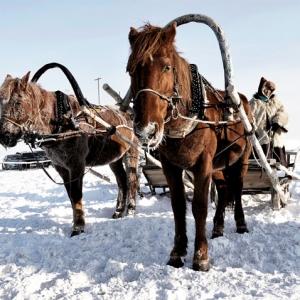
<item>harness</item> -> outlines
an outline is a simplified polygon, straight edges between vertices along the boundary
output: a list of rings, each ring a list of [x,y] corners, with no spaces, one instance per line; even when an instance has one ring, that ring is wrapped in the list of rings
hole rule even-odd
[[[232,117],[233,113],[237,112],[241,103],[238,106],[233,103],[229,95],[226,94],[225,98],[200,74],[196,65],[192,64],[190,65],[191,75],[191,79],[192,107],[187,117],[180,114],[177,104],[181,104],[182,109],[187,110],[182,100],[182,96],[179,95],[176,68],[173,69],[174,75],[174,88],[173,95],[169,97],[149,88],[139,90],[134,99],[135,102],[140,92],[150,92],[158,96],[162,100],[167,101],[171,109],[170,115],[165,119],[164,124],[168,123],[171,119],[176,120],[180,118],[185,120],[179,127],[172,127],[170,128],[164,127],[164,135],[170,138],[184,138],[194,130],[198,123],[203,123],[214,126],[216,134],[220,137],[223,130],[225,131],[225,139],[227,139],[228,122],[233,123],[240,122],[240,119],[235,117],[235,120],[229,120],[228,116]],[[211,121],[204,115],[207,108],[223,109],[222,117],[222,121]],[[206,89],[213,93],[218,101],[218,104],[209,104],[206,93]],[[234,144],[241,138],[246,135],[251,135],[252,131],[239,136],[236,140],[230,143],[226,148],[215,154],[215,157],[224,152]],[[248,147],[248,139],[246,139],[246,146],[245,151]],[[228,164],[228,156],[226,160]]]
[[[182,100],[182,96],[179,95],[178,88],[177,73],[175,68],[173,68],[174,76],[174,88],[173,95],[169,97],[149,88],[139,90],[134,99],[135,102],[140,93],[145,92],[150,92],[158,96],[162,100],[167,101],[169,106],[171,107],[171,114],[165,119],[164,124],[168,123],[171,119],[176,120],[179,118],[184,119],[184,123],[179,126],[181,127],[164,128],[164,135],[173,138],[183,138],[189,134],[194,130],[198,123],[203,123],[217,125],[227,124],[228,114],[231,108],[237,109],[237,105],[229,104],[233,102],[229,100],[227,95],[224,99],[212,85],[198,72],[198,67],[194,64],[190,65],[192,83],[191,81],[192,107],[187,116],[181,115],[178,109],[178,103],[184,111],[186,108]],[[224,112],[222,118],[223,121],[215,122],[217,121],[211,121],[204,115],[207,108],[212,108],[216,109],[223,108]],[[206,89],[213,93],[219,102],[217,105],[213,104],[209,104],[206,94]]]
[[[204,118],[205,108],[205,104],[208,103],[207,96],[206,98],[206,93],[203,82],[203,77],[199,74],[197,66],[194,64],[190,64],[191,75],[192,83],[191,81],[192,99],[192,108],[190,112],[190,115],[197,115],[197,117],[201,120],[205,119]]]
[[[55,126],[53,133],[60,133],[68,129],[78,130],[79,126],[78,122],[75,119],[71,107],[68,96],[60,91],[56,91],[55,93],[56,97],[56,106],[55,108],[56,120],[51,120],[51,124]]]

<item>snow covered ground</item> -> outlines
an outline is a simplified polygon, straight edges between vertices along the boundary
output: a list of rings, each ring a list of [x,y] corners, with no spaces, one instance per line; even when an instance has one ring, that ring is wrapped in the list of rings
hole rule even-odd
[[[293,181],[290,187],[292,196],[287,207],[279,211],[272,211],[269,195],[243,196],[246,218],[250,232],[243,235],[237,235],[232,211],[227,211],[224,236],[213,240],[209,239],[209,252],[212,263],[211,271],[204,273],[191,270],[194,238],[194,224],[190,203],[188,204],[187,223],[189,247],[185,265],[182,269],[175,269],[166,265],[173,243],[174,225],[169,196],[147,194],[143,199],[137,197],[137,213],[135,217],[127,217],[117,220],[110,219],[114,211],[117,189],[115,184],[108,183],[89,173],[85,176],[84,187],[86,230],[84,234],[70,238],[72,215],[71,207],[63,186],[54,184],[41,170],[15,171],[0,171],[0,299],[6,299],[181,299],[299,299],[300,295],[300,181]],[[210,203],[207,221],[207,237],[211,235],[214,208]],[[94,168],[105,175],[113,177],[108,167]],[[49,171],[57,182],[61,182],[60,177],[51,166]],[[300,163],[297,163],[297,174],[300,170]],[[148,188],[144,187],[143,192],[149,192]]]

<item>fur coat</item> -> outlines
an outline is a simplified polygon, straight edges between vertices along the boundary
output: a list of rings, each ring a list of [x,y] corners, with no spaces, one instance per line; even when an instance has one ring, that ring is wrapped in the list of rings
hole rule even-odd
[[[276,123],[280,126],[274,134],[273,137],[273,146],[281,148],[285,145],[285,134],[288,130],[288,115],[282,103],[278,99],[275,94],[271,96],[268,102],[255,98],[256,94],[249,102],[253,116],[253,124],[255,132],[259,141],[261,145],[270,143],[271,139],[270,137],[274,132],[267,132],[272,124]]]

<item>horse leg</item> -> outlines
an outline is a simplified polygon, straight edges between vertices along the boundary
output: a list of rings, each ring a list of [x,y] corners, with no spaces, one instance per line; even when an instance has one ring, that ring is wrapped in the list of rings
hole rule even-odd
[[[224,224],[224,218],[225,210],[227,203],[226,198],[227,200],[227,185],[222,171],[215,171],[212,176],[213,180],[216,185],[218,196],[218,201],[215,214],[213,221],[213,227],[211,239],[216,238],[222,236],[223,236]]]
[[[122,213],[124,212],[126,203],[127,187],[127,176],[122,163],[122,158],[120,158],[120,159],[110,164],[109,163],[110,168],[114,174],[115,175],[118,187],[118,195],[117,200],[116,209],[112,217],[113,219],[117,219],[122,217]]]
[[[172,164],[161,156],[161,161],[163,166],[163,170],[170,190],[171,202],[174,218],[175,223],[175,227],[174,246],[170,254],[170,258],[167,264],[176,268],[182,267],[184,264],[181,258],[187,254],[187,249],[188,239],[186,233],[186,200],[184,187],[182,179],[183,170],[180,168]]]
[[[74,235],[78,235],[84,232],[85,224],[85,220],[83,208],[83,198],[82,189],[83,175],[83,171],[81,171],[74,173],[70,176],[69,170],[60,167],[56,165],[55,168],[63,179],[65,187],[72,205],[73,213],[73,229],[71,235],[72,238]]]
[[[231,192],[233,197],[235,201],[234,210],[234,216],[236,224],[237,232],[238,233],[242,234],[246,232],[249,232],[245,218],[244,212],[242,204],[243,178],[247,171],[248,167],[248,163],[242,158],[228,169],[228,187]]]
[[[208,250],[208,244],[206,236],[206,220],[208,212],[208,199],[209,187],[211,179],[211,172],[212,168],[211,163],[212,159],[206,159],[204,164],[204,160],[202,160],[201,165],[195,166],[194,177],[195,186],[194,191],[194,196],[192,204],[192,210],[195,221],[195,226],[196,230],[194,250],[193,265],[193,269],[196,271],[208,271],[210,267],[209,261]]]
[[[138,173],[138,160],[139,154],[137,150],[132,147],[128,150],[128,151],[124,156],[127,178],[127,215],[132,216],[134,216],[136,211],[136,198],[137,186],[139,186]]]

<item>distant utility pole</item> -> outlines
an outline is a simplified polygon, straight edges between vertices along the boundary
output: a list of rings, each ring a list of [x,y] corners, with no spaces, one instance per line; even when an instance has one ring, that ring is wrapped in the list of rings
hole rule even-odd
[[[98,100],[100,106],[100,82],[102,78],[99,77],[94,80],[98,81]]]

